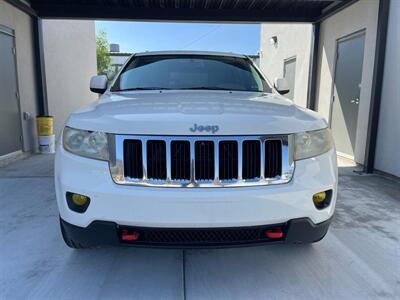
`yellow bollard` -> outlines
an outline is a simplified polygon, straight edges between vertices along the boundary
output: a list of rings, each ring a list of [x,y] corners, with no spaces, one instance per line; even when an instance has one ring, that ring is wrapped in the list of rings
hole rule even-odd
[[[53,117],[51,116],[37,116],[36,118],[37,128],[37,132],[38,136],[49,136],[54,134],[53,131]]]
[[[55,151],[55,137],[53,127],[53,117],[51,116],[37,116],[36,119],[37,128],[37,132],[39,144],[39,152],[42,153],[54,153]]]

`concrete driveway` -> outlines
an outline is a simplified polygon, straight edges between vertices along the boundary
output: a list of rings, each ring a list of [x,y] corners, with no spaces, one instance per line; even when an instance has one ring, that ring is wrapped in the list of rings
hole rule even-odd
[[[64,245],[58,228],[58,216],[53,185],[52,156],[34,156],[0,169],[0,271],[0,299],[221,299],[400,299],[400,182],[377,175],[359,175],[353,172],[351,167],[342,167],[336,216],[328,234],[322,242],[312,245],[275,245],[258,247],[214,250],[170,250],[123,248],[109,248],[89,250],[71,250]]]

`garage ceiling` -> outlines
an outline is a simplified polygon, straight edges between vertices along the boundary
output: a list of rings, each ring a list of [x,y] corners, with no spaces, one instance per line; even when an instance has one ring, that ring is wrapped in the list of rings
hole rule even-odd
[[[34,0],[28,1],[8,0],[8,2],[20,2],[30,3],[31,7],[39,17],[44,18],[102,19],[149,20],[190,21],[248,22],[317,22],[352,4],[356,0]]]

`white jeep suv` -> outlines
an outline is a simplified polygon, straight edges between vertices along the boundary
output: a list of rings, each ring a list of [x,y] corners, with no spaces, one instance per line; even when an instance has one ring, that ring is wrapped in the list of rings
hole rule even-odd
[[[55,171],[55,182],[62,234],[67,245],[76,249],[105,245],[120,245],[178,247],[253,245],[278,242],[307,243],[318,241],[326,235],[334,210],[337,191],[337,172],[336,155],[331,135],[326,122],[314,112],[299,107],[280,95],[289,92],[284,79],[276,80],[273,87],[248,57],[229,53],[201,52],[146,52],[133,55],[124,66],[108,89],[106,76],[92,77],[91,90],[102,95],[95,103],[70,115],[57,148]]]

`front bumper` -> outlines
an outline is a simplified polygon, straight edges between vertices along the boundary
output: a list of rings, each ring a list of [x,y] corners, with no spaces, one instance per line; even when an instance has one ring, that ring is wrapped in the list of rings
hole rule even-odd
[[[112,180],[109,167],[107,162],[80,157],[67,152],[58,145],[55,167],[55,181],[57,201],[61,218],[71,224],[84,228],[99,220],[127,226],[143,227],[176,228],[212,228],[262,226],[266,224],[284,224],[291,220],[302,218],[308,218],[315,224],[321,223],[331,218],[335,208],[337,185],[337,176],[336,155],[334,150],[314,158],[297,161],[293,178],[289,183],[269,186],[209,188],[172,188],[118,185]],[[74,212],[67,206],[66,197],[67,192],[79,193],[90,197],[91,201],[87,210],[83,213]],[[316,209],[311,196],[319,191],[333,190],[330,206],[321,210]]]
[[[331,219],[315,225],[309,218],[301,218],[299,219],[290,220],[284,224],[229,228],[198,228],[194,229],[172,228],[153,228],[120,226],[114,222],[100,221],[95,221],[85,228],[79,227],[60,219],[61,229],[65,239],[68,239],[67,243],[72,245],[76,248],[86,248],[102,246],[133,246],[179,248],[194,248],[203,247],[207,248],[216,247],[252,246],[274,243],[312,243],[320,240],[327,234]],[[134,230],[140,233],[139,238],[135,241],[126,242],[121,239],[121,231],[124,229]],[[276,228],[277,225],[283,229],[283,237],[279,239],[270,239],[264,236],[265,229]]]

